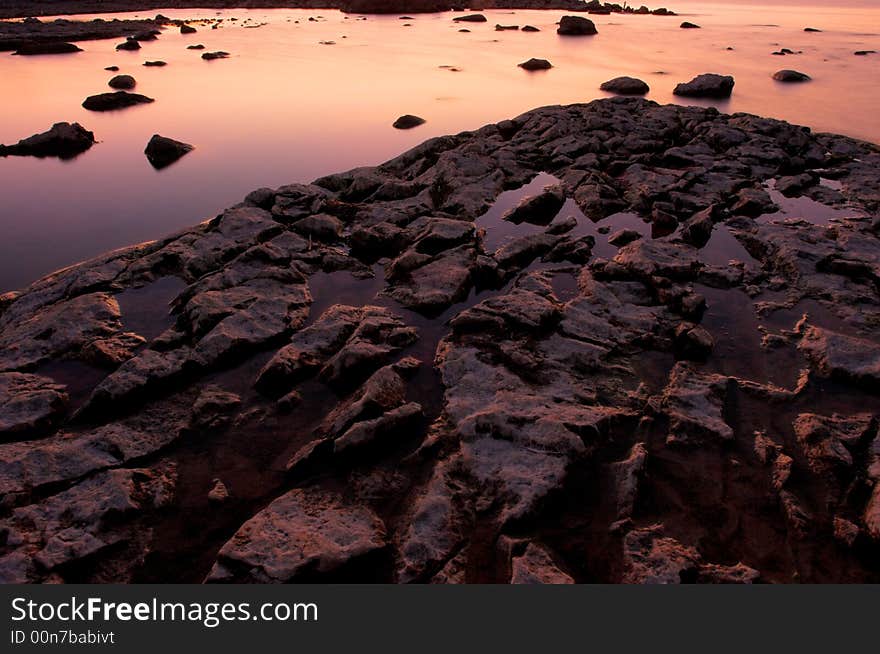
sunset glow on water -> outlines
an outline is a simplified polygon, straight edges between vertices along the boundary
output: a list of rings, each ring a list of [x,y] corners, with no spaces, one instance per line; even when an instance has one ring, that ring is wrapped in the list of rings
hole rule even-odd
[[[430,137],[479,127],[543,105],[583,102],[607,95],[597,89],[602,81],[621,75],[639,77],[652,86],[648,98],[661,103],[674,102],[673,86],[705,71],[733,75],[737,81],[731,101],[712,103],[724,112],[752,112],[880,143],[880,124],[877,120],[877,55],[853,56],[855,50],[880,50],[880,9],[706,4],[686,1],[671,4],[680,17],[620,15],[594,16],[600,35],[586,38],[560,38],[554,30],[562,11],[487,11],[488,23],[464,25],[452,22],[453,14],[420,15],[409,21],[393,16],[371,16],[365,21],[333,11],[287,10],[162,10],[170,18],[240,17],[216,30],[199,26],[199,33],[183,36],[172,28],[137,52],[115,52],[119,39],[78,43],[84,53],[26,58],[0,52],[0,143],[12,143],[61,121],[77,121],[96,134],[99,144],[73,161],[11,157],[0,160],[0,230],[0,291],[21,287],[52,270],[130,243],[157,238],[209,217],[257,187],[309,181],[330,172],[379,163]],[[110,64],[139,80],[135,91],[156,99],[156,103],[115,112],[91,113],[80,106],[86,96],[107,91]],[[196,145],[196,150],[164,171],[153,170],[142,151],[154,132]],[[785,86],[771,80],[771,74],[789,67],[812,75],[811,83]],[[196,43],[232,53],[229,59],[207,62],[185,46]],[[390,123],[405,112],[422,116],[428,122],[410,131],[394,130]],[[551,60],[554,69],[529,74],[516,65],[532,56]],[[494,31],[495,24],[537,26],[541,32]],[[700,23],[702,30],[679,30],[682,19]],[[770,53],[783,47],[803,53],[779,58]],[[161,68],[144,68],[142,62],[160,59],[169,64]],[[822,33],[804,33],[807,25],[823,29]]]

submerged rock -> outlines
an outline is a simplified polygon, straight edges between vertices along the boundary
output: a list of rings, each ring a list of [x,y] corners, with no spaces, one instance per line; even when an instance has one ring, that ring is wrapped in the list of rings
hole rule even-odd
[[[151,138],[146,147],[144,152],[153,167],[157,169],[161,169],[170,165],[194,149],[192,145],[155,134]]]
[[[223,51],[214,51],[210,52],[206,52],[201,55],[201,58],[205,60],[213,60],[227,58],[230,56],[230,53]]]
[[[91,148],[95,141],[94,134],[84,128],[78,123],[72,123],[63,122],[54,124],[48,131],[26,138],[13,145],[0,145],[0,157],[15,156],[56,157],[63,159],[72,158]]]

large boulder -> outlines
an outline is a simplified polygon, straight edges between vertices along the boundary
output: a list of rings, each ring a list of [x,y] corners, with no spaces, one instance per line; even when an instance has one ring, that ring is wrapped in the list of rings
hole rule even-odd
[[[560,19],[557,31],[558,35],[572,35],[576,36],[585,35],[593,35],[598,34],[598,30],[592,20],[578,16],[564,16]]]
[[[22,156],[55,157],[66,159],[74,157],[89,149],[95,142],[94,134],[84,128],[78,123],[59,122],[53,125],[48,131],[23,139],[16,144],[7,146],[0,144],[0,156],[8,156],[13,155]]]

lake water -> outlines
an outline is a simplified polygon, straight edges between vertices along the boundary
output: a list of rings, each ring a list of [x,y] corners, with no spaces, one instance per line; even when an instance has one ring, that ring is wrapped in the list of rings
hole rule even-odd
[[[880,50],[880,8],[870,2],[860,7],[706,3],[669,0],[679,17],[595,15],[599,36],[563,39],[554,33],[561,11],[488,11],[486,24],[453,24],[454,14],[417,15],[411,21],[392,16],[360,18],[331,11],[293,10],[161,10],[170,18],[239,18],[185,37],[173,27],[135,53],[114,51],[121,39],[80,43],[84,53],[23,58],[0,52],[0,142],[11,143],[63,121],[77,121],[94,132],[100,143],[72,162],[12,157],[0,160],[0,292],[21,287],[42,275],[110,249],[158,237],[211,216],[257,187],[310,181],[322,175],[362,165],[375,165],[430,137],[474,128],[544,105],[583,102],[607,95],[597,89],[602,81],[620,75],[638,76],[651,84],[650,100],[672,103],[674,85],[704,71],[733,74],[737,83],[731,100],[712,103],[723,111],[748,111],[880,143],[878,55],[853,56],[855,50]],[[136,91],[157,99],[155,103],[100,115],[80,107],[85,96],[106,91],[110,64],[138,78]],[[142,151],[154,132],[194,144],[196,150],[162,172],[152,169]],[[781,85],[770,78],[780,68],[795,68],[814,77],[808,84]],[[409,131],[394,130],[390,124],[403,113],[420,114],[428,123]],[[554,69],[530,74],[515,65],[533,56],[551,60]],[[187,44],[231,52],[231,58],[206,63]],[[537,26],[540,33],[494,32],[495,23]],[[680,30],[682,19],[701,24],[702,30]],[[803,54],[780,57],[770,53],[784,47]],[[144,60],[168,61],[164,68],[144,68]],[[822,33],[804,33],[807,26],[822,28]]]

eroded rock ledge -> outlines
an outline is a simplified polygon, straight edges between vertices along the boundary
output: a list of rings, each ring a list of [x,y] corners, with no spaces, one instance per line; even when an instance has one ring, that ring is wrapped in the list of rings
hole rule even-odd
[[[0,581],[164,581],[631,582],[880,581],[880,295],[880,153],[874,146],[760,117],[620,98],[564,107],[546,107],[475,131],[432,139],[384,164],[274,189],[261,189],[207,222],[159,241],[123,249],[53,274],[0,298]]]

